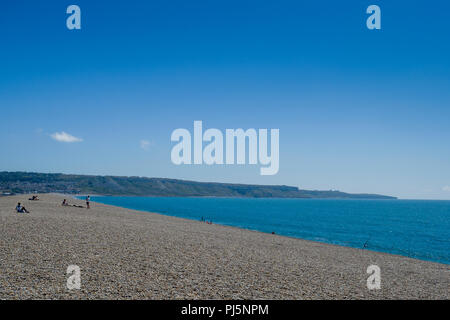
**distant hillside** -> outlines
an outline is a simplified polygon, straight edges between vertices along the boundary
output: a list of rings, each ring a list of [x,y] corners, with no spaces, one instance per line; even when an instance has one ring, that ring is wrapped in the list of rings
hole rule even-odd
[[[93,194],[135,196],[156,196],[215,197],[248,197],[259,198],[266,197],[289,198],[341,198],[364,199],[395,199],[394,197],[372,194],[350,194],[338,191],[315,191],[301,190],[296,187],[284,186],[254,185],[219,183],[210,183],[160,178],[127,177],[111,176],[97,176],[62,174],[29,173],[25,172],[0,172],[0,193],[30,193],[34,192],[43,193]]]

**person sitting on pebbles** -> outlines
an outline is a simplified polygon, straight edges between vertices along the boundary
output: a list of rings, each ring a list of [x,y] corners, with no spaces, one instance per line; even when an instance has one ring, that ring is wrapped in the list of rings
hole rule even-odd
[[[64,199],[62,203],[62,206],[69,206],[69,205],[66,199]]]
[[[16,207],[16,211],[19,213],[31,213],[23,206],[21,206],[21,203],[18,203]]]

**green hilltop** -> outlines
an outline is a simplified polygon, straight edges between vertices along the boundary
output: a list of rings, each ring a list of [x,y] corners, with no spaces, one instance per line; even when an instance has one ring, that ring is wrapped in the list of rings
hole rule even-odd
[[[351,194],[338,191],[320,191],[302,190],[292,186],[232,184],[225,183],[200,182],[162,178],[156,178],[113,176],[101,176],[48,173],[6,172],[0,172],[0,194],[42,193],[91,194],[118,196],[165,196],[170,197],[174,196],[185,197],[238,197],[267,198],[338,198],[361,199],[397,199],[393,197],[373,194]]]

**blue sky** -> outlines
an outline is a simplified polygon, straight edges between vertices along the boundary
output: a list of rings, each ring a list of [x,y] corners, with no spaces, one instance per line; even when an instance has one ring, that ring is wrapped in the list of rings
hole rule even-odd
[[[165,177],[209,181],[292,185],[307,189],[336,189],[349,192],[366,192],[388,194],[405,198],[450,199],[450,25],[448,21],[449,4],[445,1],[196,1],[19,1],[0,4],[0,13],[0,170]],[[260,176],[259,165],[197,166],[176,166],[170,161],[171,133],[175,128],[192,128],[194,120],[202,120],[205,128],[280,128],[280,170],[276,176]],[[365,9],[372,4],[380,5],[382,15],[382,30],[367,30]],[[80,5],[82,15],[81,30],[67,30],[66,25],[66,7],[72,4]],[[59,132],[65,132],[83,141],[70,143],[57,142],[51,135]],[[142,149],[141,140],[150,142]]]

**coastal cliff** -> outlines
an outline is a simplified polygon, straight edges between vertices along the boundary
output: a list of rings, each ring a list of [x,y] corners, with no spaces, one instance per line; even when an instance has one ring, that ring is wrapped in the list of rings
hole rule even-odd
[[[1,172],[0,173],[0,193],[8,194],[33,193],[58,193],[79,194],[86,193],[107,195],[138,196],[168,196],[191,197],[240,197],[263,198],[337,198],[360,199],[396,199],[395,197],[373,194],[353,194],[332,190],[328,191],[308,190],[302,190],[296,187],[280,185],[256,185],[202,182],[162,178],[78,175],[54,173]]]

